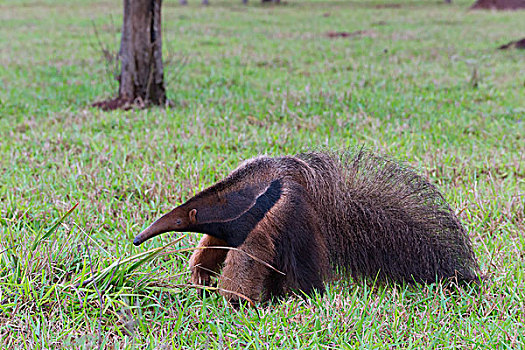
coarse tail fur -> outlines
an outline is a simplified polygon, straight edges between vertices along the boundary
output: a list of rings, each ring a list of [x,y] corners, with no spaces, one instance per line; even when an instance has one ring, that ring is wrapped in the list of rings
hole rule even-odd
[[[159,219],[135,238],[134,244],[138,245],[150,238],[167,231],[185,231],[205,233],[199,246],[206,249],[197,249],[190,260],[193,284],[210,285],[212,275],[222,272],[218,282],[223,294],[234,301],[241,294],[253,300],[265,300],[273,296],[281,296],[291,291],[301,291],[307,294],[324,291],[324,282],[337,273],[351,276],[355,279],[369,278],[382,281],[431,283],[440,280],[453,278],[464,281],[477,281],[480,272],[467,232],[436,187],[411,168],[392,159],[362,149],[342,152],[313,152],[281,157],[260,156],[244,162],[223,180],[203,191]],[[212,247],[236,247],[235,251]],[[268,264],[283,273],[269,268]]]

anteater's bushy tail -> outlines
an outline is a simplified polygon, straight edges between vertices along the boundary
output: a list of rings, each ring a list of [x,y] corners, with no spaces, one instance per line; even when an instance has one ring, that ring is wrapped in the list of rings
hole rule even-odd
[[[437,279],[456,277],[460,280],[478,280],[479,268],[466,231],[450,207],[435,187],[411,168],[389,158],[375,155],[362,149],[340,153],[318,152],[301,154],[297,156],[308,164],[311,170],[306,178],[309,191],[324,225],[326,241],[332,265],[349,273],[355,278],[366,277],[408,282],[433,282]]]

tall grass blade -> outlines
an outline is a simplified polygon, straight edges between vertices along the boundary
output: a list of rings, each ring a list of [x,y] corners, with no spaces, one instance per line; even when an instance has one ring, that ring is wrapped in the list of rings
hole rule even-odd
[[[77,203],[58,220],[46,233],[39,238],[36,239],[31,248],[31,251],[35,251],[37,247],[40,243],[42,240],[46,239],[51,236],[51,235],[67,217],[76,209],[79,204],[80,203]]]

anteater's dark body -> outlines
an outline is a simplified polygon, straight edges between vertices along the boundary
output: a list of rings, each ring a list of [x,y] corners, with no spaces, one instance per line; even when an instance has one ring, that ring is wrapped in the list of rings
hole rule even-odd
[[[246,161],[223,180],[200,193],[158,220],[135,239],[135,245],[166,231],[188,231],[205,233],[199,245],[203,247],[220,246],[236,247],[241,250],[197,249],[191,258],[192,280],[195,284],[209,285],[211,275],[224,269],[218,283],[220,288],[234,293],[222,292],[232,299],[237,299],[236,292],[254,300],[262,300],[298,289],[310,295],[314,290],[322,292],[324,288],[323,282],[337,271],[349,274],[358,279],[366,277],[399,282],[434,282],[441,279],[476,280],[479,269],[467,233],[449,206],[435,187],[413,170],[390,159],[362,151],[339,153],[320,152],[272,158],[263,156]],[[268,263],[284,274],[276,272],[250,255]]]

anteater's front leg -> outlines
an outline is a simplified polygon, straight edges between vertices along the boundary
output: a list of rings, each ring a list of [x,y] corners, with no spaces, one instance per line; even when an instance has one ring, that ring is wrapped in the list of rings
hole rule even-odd
[[[210,285],[211,276],[219,272],[229,250],[223,249],[216,249],[211,247],[217,246],[224,247],[228,244],[226,242],[209,235],[204,235],[199,243],[198,248],[194,252],[190,259],[191,280],[193,284],[197,285],[208,286]]]
[[[267,233],[261,234],[261,232],[251,232],[246,241],[236,250],[229,250],[222,273],[219,281],[220,293],[233,303],[236,304],[245,297],[255,302],[260,300],[265,297],[265,285],[269,276],[271,271],[267,264],[272,264],[274,259],[274,248],[273,243]]]

